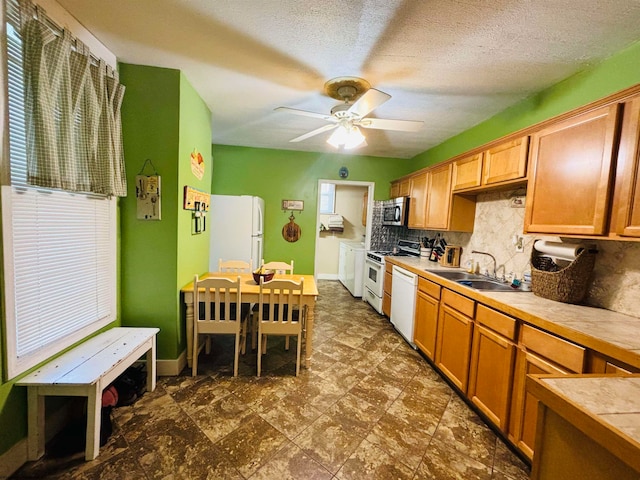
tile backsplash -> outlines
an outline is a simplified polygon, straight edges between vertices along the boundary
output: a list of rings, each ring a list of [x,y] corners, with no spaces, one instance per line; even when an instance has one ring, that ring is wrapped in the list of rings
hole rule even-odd
[[[513,273],[519,278],[530,269],[529,262],[534,241],[541,238],[554,241],[562,241],[560,237],[522,234],[525,208],[511,208],[512,191],[480,194],[477,198],[474,233],[446,232],[442,234],[448,244],[462,246],[461,267],[466,266],[468,261],[479,261],[482,272],[491,267],[491,260],[486,256],[470,254],[472,250],[488,252],[495,256],[498,267],[498,275]],[[640,242],[628,242],[604,240],[594,241],[583,241],[597,246],[598,253],[590,287],[583,303],[634,316],[640,316]],[[413,240],[418,241],[425,236],[432,238],[438,232],[409,229],[405,227],[387,227],[381,225],[382,202],[375,202],[374,206],[371,245],[373,249],[387,249],[396,244],[399,239]],[[524,251],[520,253],[516,252],[512,239],[515,234],[523,237]],[[566,238],[566,242],[575,242],[580,240]]]

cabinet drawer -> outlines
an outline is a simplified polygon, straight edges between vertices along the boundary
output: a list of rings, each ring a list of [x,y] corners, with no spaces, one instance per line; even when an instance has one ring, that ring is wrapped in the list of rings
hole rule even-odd
[[[586,349],[563,339],[537,329],[528,325],[523,325],[521,331],[521,344],[525,347],[527,351],[532,351],[575,373],[582,373],[584,370],[584,366],[586,354]]]
[[[445,304],[467,316],[473,319],[475,310],[475,301],[447,289],[443,289],[442,294],[442,300]]]
[[[441,286],[433,282],[419,276],[418,281],[418,290],[436,299],[440,299],[441,293]]]
[[[480,324],[511,340],[516,340],[516,329],[517,323],[515,319],[497,311],[480,304],[477,306],[476,317],[476,321]]]

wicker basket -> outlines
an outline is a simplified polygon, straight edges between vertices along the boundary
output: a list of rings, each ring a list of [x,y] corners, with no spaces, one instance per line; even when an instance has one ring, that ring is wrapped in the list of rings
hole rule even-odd
[[[531,274],[532,290],[535,295],[556,301],[567,303],[578,303],[583,299],[587,292],[595,262],[595,250],[583,250],[567,267],[560,267],[548,257],[543,256],[533,248],[531,256]]]

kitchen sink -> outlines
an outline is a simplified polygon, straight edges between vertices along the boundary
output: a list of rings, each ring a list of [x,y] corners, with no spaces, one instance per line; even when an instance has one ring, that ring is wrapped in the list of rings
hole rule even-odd
[[[487,278],[480,275],[469,273],[462,271],[449,271],[429,270],[427,269],[426,271],[450,280],[458,281],[459,280],[484,280]]]
[[[518,292],[522,290],[518,289],[513,289],[510,285],[506,283],[502,283],[484,279],[478,280],[457,280],[457,284],[458,283],[462,285],[467,286],[476,290],[489,291],[501,291]]]
[[[462,285],[481,291],[500,291],[519,292],[524,290],[512,288],[509,284],[487,279],[487,277],[462,271],[452,271],[428,270],[425,270],[446,279],[454,281]]]

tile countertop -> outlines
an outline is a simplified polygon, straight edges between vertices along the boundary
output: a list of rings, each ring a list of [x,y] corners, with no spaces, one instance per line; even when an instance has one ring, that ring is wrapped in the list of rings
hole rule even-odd
[[[608,449],[615,447],[613,453],[637,470],[640,470],[640,404],[640,375],[610,375],[606,376],[590,375],[549,376],[545,375],[534,375],[528,379],[527,390],[532,392],[543,403],[570,422],[598,443]]]
[[[478,291],[441,277],[428,271],[440,271],[463,270],[444,267],[423,257],[386,257],[386,261],[391,264],[396,264],[458,293],[517,318],[527,323],[556,334],[566,339],[592,349],[640,369],[640,318],[589,306],[567,304],[546,299],[529,292],[506,292]]]

